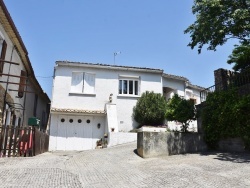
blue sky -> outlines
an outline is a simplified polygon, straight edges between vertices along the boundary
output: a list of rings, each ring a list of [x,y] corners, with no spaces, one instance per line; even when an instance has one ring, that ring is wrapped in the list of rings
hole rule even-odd
[[[216,52],[203,49],[201,54],[198,54],[197,49],[192,50],[187,46],[191,37],[183,32],[188,26],[194,22],[195,18],[191,11],[193,0],[93,0],[27,0],[23,1],[11,0],[4,0],[6,5],[29,53],[29,57],[38,80],[45,92],[51,97],[53,69],[57,60],[65,60],[81,62],[109,64],[114,64],[114,52],[121,51],[121,54],[116,56],[116,65],[136,66],[162,69],[167,73],[187,77],[194,84],[204,87],[208,87],[214,84],[213,70],[220,68],[232,69],[226,62],[232,51],[235,41],[230,41],[225,45],[218,47]]]

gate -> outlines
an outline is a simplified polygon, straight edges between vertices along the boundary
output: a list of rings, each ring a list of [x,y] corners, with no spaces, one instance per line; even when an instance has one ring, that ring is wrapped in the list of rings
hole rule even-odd
[[[23,127],[8,126],[4,127],[0,127],[0,157],[19,157],[34,156],[48,151],[49,137],[49,135],[38,130],[37,128],[33,127]]]

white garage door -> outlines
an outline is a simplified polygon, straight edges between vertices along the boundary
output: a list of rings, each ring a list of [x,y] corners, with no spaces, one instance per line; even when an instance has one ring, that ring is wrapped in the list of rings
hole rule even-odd
[[[60,115],[58,121],[58,129],[57,146],[57,150],[82,150],[95,149],[92,147],[94,147],[92,143],[92,125],[93,117],[89,116],[66,116]]]

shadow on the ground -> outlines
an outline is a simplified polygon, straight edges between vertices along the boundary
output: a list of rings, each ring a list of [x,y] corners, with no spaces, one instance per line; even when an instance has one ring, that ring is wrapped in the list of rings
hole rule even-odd
[[[250,163],[250,154],[249,152],[239,153],[231,153],[215,152],[203,152],[199,154],[202,155],[215,155],[214,159],[220,160],[223,161],[228,161],[236,163]]]

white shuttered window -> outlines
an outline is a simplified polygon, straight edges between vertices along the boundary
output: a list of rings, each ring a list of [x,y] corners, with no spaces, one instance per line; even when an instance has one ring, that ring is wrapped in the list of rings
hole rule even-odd
[[[71,93],[77,93],[90,94],[94,94],[95,92],[95,74],[91,73],[77,72],[72,72],[71,90]]]
[[[84,76],[84,93],[94,94],[95,92],[95,74],[89,73],[85,73]]]

